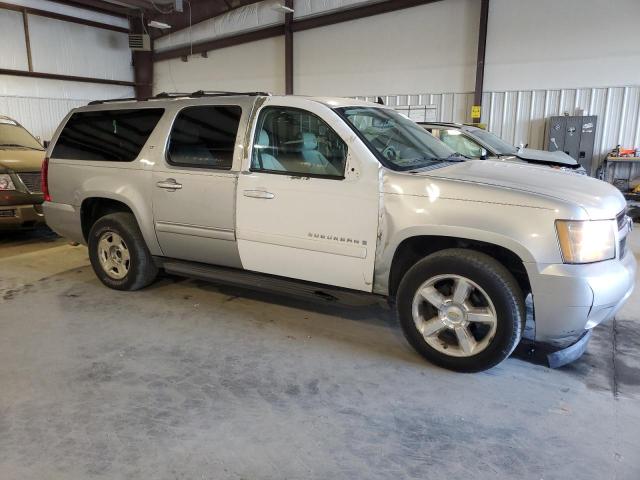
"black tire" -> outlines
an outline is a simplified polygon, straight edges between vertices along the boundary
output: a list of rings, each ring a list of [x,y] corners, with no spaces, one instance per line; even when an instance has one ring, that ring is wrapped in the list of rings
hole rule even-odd
[[[400,324],[409,343],[423,356],[432,363],[451,370],[462,372],[476,372],[486,370],[500,363],[511,354],[519,342],[525,319],[525,306],[523,294],[515,278],[501,263],[486,254],[466,249],[447,249],[428,256],[419,261],[409,269],[402,279],[398,288],[396,306]],[[496,330],[485,349],[474,355],[463,357],[447,355],[430,346],[418,329],[413,317],[412,308],[414,297],[421,286],[430,279],[442,275],[454,275],[464,277],[474,282],[483,289],[494,305],[496,316]]]
[[[158,269],[149,251],[133,214],[124,212],[119,212],[106,215],[97,220],[91,228],[88,239],[89,257],[94,271],[102,283],[112,289],[130,291],[137,290],[149,285],[155,280],[158,274]],[[120,236],[126,244],[130,258],[128,265],[128,271],[123,279],[114,279],[105,271],[99,259],[98,244],[101,237],[107,232],[111,232]]]

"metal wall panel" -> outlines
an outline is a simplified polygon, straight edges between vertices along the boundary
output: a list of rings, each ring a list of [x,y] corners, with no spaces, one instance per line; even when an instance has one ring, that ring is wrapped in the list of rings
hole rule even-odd
[[[621,87],[515,91],[501,92],[484,92],[483,97],[483,107],[482,122],[487,124],[488,129],[514,145],[527,144],[532,148],[544,149],[546,121],[550,116],[583,114],[598,116],[594,157],[596,163],[601,162],[610,150],[619,144],[625,147],[640,147],[640,86]],[[473,93],[452,93],[432,94],[427,93],[411,95],[381,95],[387,105],[394,106],[421,105],[436,105],[438,121],[468,122],[473,98]],[[378,95],[357,98],[375,101]]]
[[[0,96],[0,113],[8,115],[19,122],[35,136],[39,136],[43,140],[50,140],[60,122],[71,109],[87,104],[87,100],[52,98],[16,97]]]

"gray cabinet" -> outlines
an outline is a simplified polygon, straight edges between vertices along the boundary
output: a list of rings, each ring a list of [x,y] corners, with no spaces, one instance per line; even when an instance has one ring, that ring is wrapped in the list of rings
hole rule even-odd
[[[597,121],[597,116],[559,116],[549,118],[546,136],[547,150],[552,151],[563,151],[578,161],[586,170],[590,175],[594,174],[594,164],[593,159]]]

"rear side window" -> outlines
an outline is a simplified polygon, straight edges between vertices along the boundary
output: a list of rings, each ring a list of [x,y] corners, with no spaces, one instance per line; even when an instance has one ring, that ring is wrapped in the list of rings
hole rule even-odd
[[[197,106],[184,108],[178,115],[174,123],[169,140],[168,157],[169,164],[179,166],[228,170],[232,168],[233,158],[242,110],[240,106]]]
[[[52,158],[123,162],[132,161],[136,159],[164,112],[162,108],[152,108],[148,109],[133,109],[81,112],[74,113],[64,127],[52,152]]]

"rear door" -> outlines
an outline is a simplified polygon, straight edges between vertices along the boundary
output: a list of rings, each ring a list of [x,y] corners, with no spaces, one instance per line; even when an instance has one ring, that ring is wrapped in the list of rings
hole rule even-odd
[[[153,209],[156,234],[163,253],[166,257],[234,267],[240,267],[235,235],[235,198],[237,175],[232,169],[235,161],[240,162],[236,141],[244,110],[238,105],[198,105],[186,107],[179,111],[172,125],[163,161],[156,162],[153,174]]]

